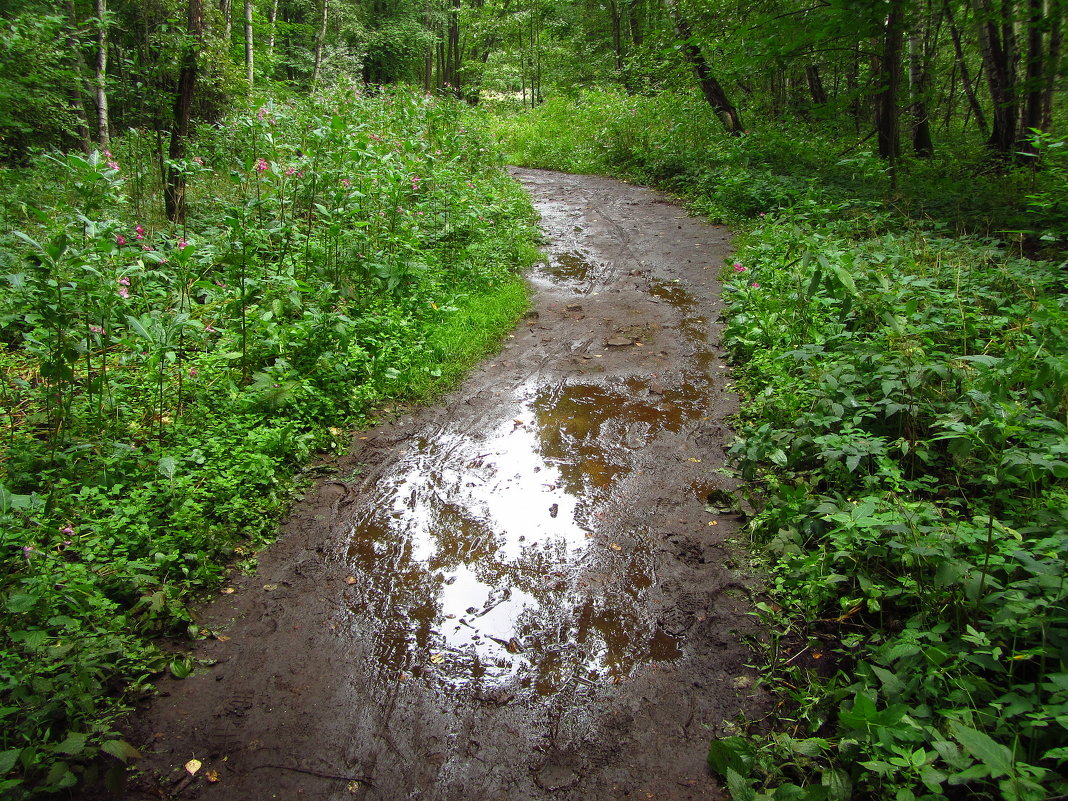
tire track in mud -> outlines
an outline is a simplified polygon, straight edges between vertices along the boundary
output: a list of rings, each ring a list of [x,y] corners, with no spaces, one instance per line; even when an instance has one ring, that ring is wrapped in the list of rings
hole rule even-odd
[[[198,624],[216,635],[199,644],[193,656],[211,664],[184,681],[161,680],[161,694],[130,720],[128,736],[146,755],[126,798],[296,799],[679,799],[714,799],[722,796],[704,765],[708,742],[742,709],[758,706],[741,636],[752,630],[743,587],[725,543],[741,523],[736,516],[705,511],[708,493],[735,488],[722,469],[729,433],[724,421],[737,407],[718,345],[719,271],[730,250],[728,232],[689,217],[655,192],[606,179],[514,169],[535,200],[547,239],[546,261],[532,273],[533,307],[502,348],[439,405],[411,411],[354,438],[352,451],[295,506],[278,543],[263,554],[257,574],[234,579],[233,590],[199,613]],[[181,768],[192,757],[204,764],[194,778]]]

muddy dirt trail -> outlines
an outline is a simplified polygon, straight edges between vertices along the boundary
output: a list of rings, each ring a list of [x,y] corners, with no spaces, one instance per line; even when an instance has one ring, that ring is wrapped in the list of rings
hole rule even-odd
[[[197,621],[216,635],[197,645],[194,657],[211,662],[183,681],[161,681],[162,695],[134,716],[128,735],[146,754],[126,798],[503,800],[554,799],[713,799],[723,797],[704,765],[708,743],[738,711],[755,703],[740,633],[751,629],[744,589],[725,541],[738,529],[738,517],[705,507],[733,487],[723,468],[727,416],[737,407],[718,342],[719,287],[715,278],[729,252],[728,232],[694,219],[656,192],[601,178],[516,169],[542,216],[548,260],[533,271],[534,306],[503,348],[443,401],[356,435],[352,452],[297,505],[254,576],[240,578]],[[193,778],[181,768],[192,757],[204,764]]]

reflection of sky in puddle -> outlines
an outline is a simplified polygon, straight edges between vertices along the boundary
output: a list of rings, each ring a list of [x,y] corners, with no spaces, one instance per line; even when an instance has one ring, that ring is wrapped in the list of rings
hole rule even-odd
[[[689,384],[653,397],[639,378],[618,386],[563,384],[540,387],[507,418],[473,434],[447,428],[425,436],[362,498],[348,554],[357,582],[353,610],[371,629],[384,670],[419,672],[427,667],[454,685],[472,681],[511,681],[545,695],[568,684],[625,678],[638,663],[677,658],[678,642],[655,627],[643,596],[654,580],[652,550],[639,536],[623,546],[591,540],[595,514],[632,468],[633,453],[662,430],[676,430],[702,412],[702,392]]]

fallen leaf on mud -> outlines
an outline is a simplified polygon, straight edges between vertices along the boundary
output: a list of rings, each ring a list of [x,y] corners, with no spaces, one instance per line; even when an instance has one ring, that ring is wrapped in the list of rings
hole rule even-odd
[[[445,655],[442,653],[435,653],[430,655],[430,659],[431,663],[438,664],[442,663],[445,659]]]
[[[616,551],[621,551],[623,547],[616,543],[611,543],[609,547],[613,550]]]
[[[232,594],[236,592],[236,589],[233,587],[224,587],[221,591],[222,594]]]
[[[205,773],[205,778],[208,782],[215,783],[220,781],[220,777],[218,771],[213,769]]]
[[[349,585],[353,585],[358,581],[355,577],[350,575],[344,578],[344,582]]]
[[[202,768],[202,762],[196,759],[192,759],[185,763],[184,768],[190,775],[194,775]]]
[[[718,521],[714,520],[708,522],[708,526],[716,526],[719,524]]]
[[[508,641],[506,649],[509,653],[519,653],[523,651],[522,645],[518,639],[515,636]]]
[[[751,677],[742,675],[734,678],[732,682],[733,687],[737,689],[743,689],[749,687],[752,683]]]
[[[277,589],[278,588],[278,584],[266,584],[262,586],[265,591],[272,591]]]
[[[689,462],[696,463],[700,463],[701,459],[693,457],[691,457],[686,460]]]
[[[229,636],[225,635],[215,635],[215,639],[221,642],[225,642],[230,640],[231,638]]]

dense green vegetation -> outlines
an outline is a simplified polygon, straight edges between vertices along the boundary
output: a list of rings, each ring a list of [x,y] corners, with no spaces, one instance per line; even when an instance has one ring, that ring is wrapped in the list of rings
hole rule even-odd
[[[730,305],[724,332],[746,398],[732,454],[759,510],[749,529],[769,572],[768,596],[757,605],[772,634],[758,645],[763,679],[783,700],[771,719],[713,744],[709,764],[724,776],[734,799],[965,798],[1042,799],[1064,795],[1068,704],[1068,308],[1064,262],[1022,255],[1014,244],[1066,229],[1050,199],[1064,196],[1062,172],[976,176],[968,164],[910,165],[892,196],[883,162],[861,153],[839,161],[840,140],[803,134],[783,123],[736,138],[717,132],[711,113],[697,99],[590,94],[573,103],[551,102],[503,126],[514,159],[525,164],[612,173],[670,187],[704,214],[746,223],[735,260],[723,272]]]
[[[161,654],[148,637],[192,628],[186,607],[197,593],[217,585],[228,565],[255,553],[291,499],[295,473],[315,451],[345,444],[345,431],[390,399],[427,395],[493,347],[525,307],[526,294],[516,270],[536,255],[529,203],[499,168],[479,121],[460,103],[399,91],[368,99],[350,87],[310,102],[272,102],[230,115],[220,127],[201,131],[185,162],[188,217],[181,228],[170,227],[158,213],[161,178],[148,143],[134,134],[114,142],[111,152],[43,157],[30,169],[4,173],[5,235],[0,241],[5,287],[0,300],[0,413],[5,437],[0,473],[0,624],[5,638],[0,660],[0,787],[11,798],[30,787],[54,791],[74,784],[85,760],[102,751],[124,761],[132,752],[109,728],[122,700],[162,669],[187,674],[189,665]]]

